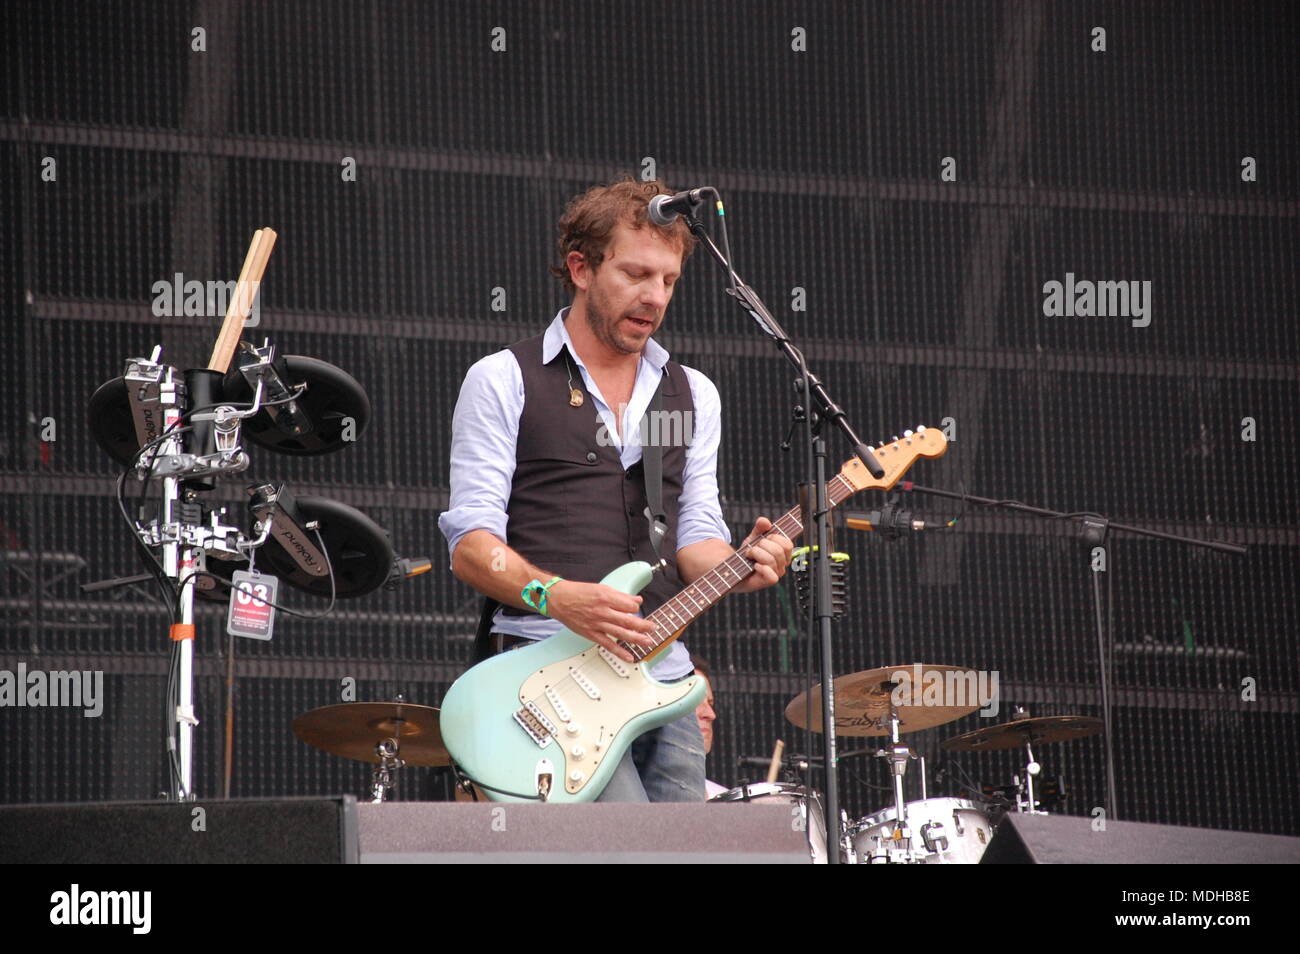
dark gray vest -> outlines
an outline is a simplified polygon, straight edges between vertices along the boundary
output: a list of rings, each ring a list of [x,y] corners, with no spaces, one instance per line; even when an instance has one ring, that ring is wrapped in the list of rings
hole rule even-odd
[[[521,368],[525,393],[516,448],[516,465],[508,508],[507,543],[532,563],[566,579],[595,582],[621,564],[635,560],[655,563],[645,512],[647,506],[643,462],[624,472],[614,438],[601,439],[601,422],[575,359],[562,349],[549,364],[542,364],[543,335],[510,346]],[[659,553],[669,563],[666,572],[657,573],[643,594],[642,612],[649,613],[683,588],[675,564],[678,505],[682,488],[686,449],[679,437],[690,427],[643,427],[642,440],[651,441],[656,430],[663,446],[663,504],[669,525]],[[669,360],[661,384],[663,421],[692,422],[694,409],[689,382],[681,366]],[[573,384],[585,397],[579,408],[570,405],[570,362]],[[505,608],[512,615],[525,615],[525,611]]]

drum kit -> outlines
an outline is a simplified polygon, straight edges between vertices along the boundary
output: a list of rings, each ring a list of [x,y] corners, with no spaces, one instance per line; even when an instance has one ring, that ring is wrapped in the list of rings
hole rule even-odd
[[[945,739],[940,748],[952,752],[978,752],[1025,748],[1025,774],[1015,776],[1009,786],[985,787],[973,798],[927,798],[924,758],[920,770],[921,800],[906,801],[903,782],[909,763],[920,755],[902,741],[902,735],[947,724],[980,708],[978,704],[945,705],[949,699],[926,696],[929,688],[945,685],[975,685],[979,674],[961,667],[919,664],[862,671],[837,678],[834,684],[836,735],[886,738],[886,742],[873,753],[890,767],[894,803],[853,822],[841,811],[838,851],[842,864],[978,864],[998,823],[1007,811],[1045,815],[1065,797],[1057,779],[1037,781],[1042,771],[1032,747],[1101,733],[1102,720],[1079,716],[1031,717],[1022,707],[1014,709],[1012,720]],[[710,799],[722,803],[790,803],[796,826],[806,828],[813,863],[826,863],[829,847],[820,794],[795,780],[776,781],[777,755],[767,782],[743,785]],[[822,732],[820,686],[793,698],[785,709],[786,718],[796,726]],[[785,764],[798,765],[801,760],[793,755]]]
[[[985,786],[971,797],[928,797],[924,758],[901,739],[906,734],[947,724],[977,709],[977,705],[940,705],[923,698],[923,688],[939,679],[972,678],[977,674],[961,667],[934,665],[879,668],[839,677],[836,681],[835,727],[837,735],[885,738],[882,747],[845,753],[844,758],[872,753],[889,766],[894,803],[853,822],[841,811],[836,849],[828,837],[821,793],[798,782],[792,773],[810,760],[798,755],[783,757],[783,742],[772,755],[767,780],[740,785],[709,800],[721,804],[788,804],[794,827],[806,832],[812,863],[827,863],[830,850],[838,850],[841,864],[978,864],[1005,813],[1045,814],[1058,806],[1066,794],[1058,780],[1041,778],[1041,767],[1034,755],[1034,746],[1087,737],[1102,732],[1101,719],[1071,715],[1034,717],[1018,706],[1009,721],[952,736],[940,744],[947,752],[990,752],[1024,747],[1025,771],[1006,786]],[[399,695],[393,702],[351,702],[316,708],[297,717],[292,726],[299,740],[338,756],[373,764],[370,801],[384,803],[394,790],[398,769],[406,765],[436,767],[452,764],[439,730],[439,709],[407,702]],[[820,732],[820,686],[791,700],[784,711],[794,725]],[[906,801],[903,782],[910,762],[919,759],[921,799]],[[791,777],[777,779],[782,765]],[[900,673],[920,677],[900,681]]]

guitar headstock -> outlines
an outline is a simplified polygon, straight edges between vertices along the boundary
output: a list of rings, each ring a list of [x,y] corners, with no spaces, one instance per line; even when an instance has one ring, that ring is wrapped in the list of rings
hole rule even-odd
[[[919,457],[937,458],[946,452],[948,442],[942,431],[919,425],[915,432],[906,430],[902,436],[873,449],[874,455],[884,470],[884,475],[879,478],[872,477],[866,466],[856,457],[851,458],[841,467],[840,475],[851,483],[855,491],[867,489],[890,489]]]

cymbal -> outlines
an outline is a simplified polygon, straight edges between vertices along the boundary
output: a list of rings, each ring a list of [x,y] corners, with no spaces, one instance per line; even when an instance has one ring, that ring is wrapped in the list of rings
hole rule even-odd
[[[401,702],[353,702],[320,707],[298,716],[293,723],[293,730],[300,740],[335,755],[374,764],[381,762],[374,747],[385,739],[396,738],[399,744],[398,756],[411,766],[444,766],[450,764],[450,757],[443,743],[439,726],[439,710],[434,707]]]
[[[1102,719],[1068,715],[1060,716],[1026,718],[975,730],[946,740],[940,745],[943,749],[951,751],[989,751],[1015,748],[1028,744],[1041,744],[1079,738],[1101,733],[1103,728]]]
[[[891,733],[888,720],[891,702],[897,689],[900,733],[912,732],[949,723],[980,708],[980,701],[963,699],[964,705],[937,705],[934,701],[950,701],[945,693],[929,692],[928,702],[926,688],[956,684],[977,686],[977,673],[959,666],[910,664],[863,671],[837,677],[834,684],[835,708],[835,734],[841,736],[887,736]],[[786,719],[800,728],[807,728],[807,690],[790,701],[785,710]],[[821,685],[812,688],[812,731],[822,732]]]

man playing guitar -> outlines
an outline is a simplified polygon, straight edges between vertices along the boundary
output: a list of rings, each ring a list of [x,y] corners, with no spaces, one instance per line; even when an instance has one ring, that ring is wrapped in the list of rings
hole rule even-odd
[[[718,499],[716,466],[721,424],[718,391],[702,373],[676,364],[651,336],[660,326],[694,239],[680,219],[665,229],[647,220],[647,203],[666,186],[627,179],[590,190],[572,201],[560,223],[560,265],[552,269],[573,296],[543,334],[486,357],[471,367],[461,387],[453,423],[450,509],[439,518],[456,577],[488,597],[480,639],[484,652],[499,652],[555,634],[564,626],[632,663],[629,646],[650,648],[653,625],[642,616],[734,553]],[[696,716],[691,713],[636,738],[599,798],[603,801],[698,801],[704,797],[704,747]],[[757,568],[735,590],[748,593],[778,583],[790,559],[792,542],[779,532],[759,541],[747,555]],[[661,556],[668,565],[639,596],[593,582],[627,559],[656,563]],[[663,683],[686,678],[694,671],[689,654],[679,639],[655,659],[652,675]],[[647,472],[658,470],[665,530],[657,548],[652,535],[655,478]],[[646,467],[643,444],[661,446],[660,464]],[[760,516],[745,543],[759,539],[773,524]]]

